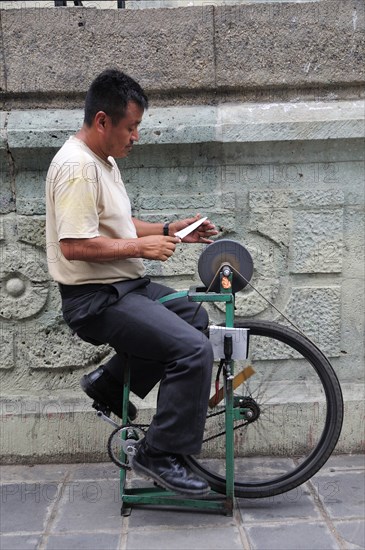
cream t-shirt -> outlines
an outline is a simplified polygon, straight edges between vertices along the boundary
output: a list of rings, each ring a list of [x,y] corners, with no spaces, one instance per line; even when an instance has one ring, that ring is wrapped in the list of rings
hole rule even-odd
[[[82,141],[75,137],[70,137],[55,156],[48,171],[46,183],[46,227],[47,257],[49,272],[55,281],[68,285],[77,285],[91,283],[107,283],[138,278],[146,275],[142,259],[132,258],[101,262],[94,262],[74,260],[70,261],[63,256],[59,244],[60,240],[66,238],[86,239],[101,236],[117,239],[129,239],[138,237],[132,219],[130,202],[115,160],[111,156],[106,163],[88,148]]]

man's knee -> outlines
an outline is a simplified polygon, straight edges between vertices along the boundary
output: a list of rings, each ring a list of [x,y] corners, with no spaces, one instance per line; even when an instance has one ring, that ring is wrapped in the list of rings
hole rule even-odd
[[[208,338],[201,332],[196,331],[196,336],[194,340],[190,342],[191,347],[190,351],[192,356],[194,356],[196,360],[195,365],[204,365],[208,370],[212,368],[213,362],[214,360],[212,346]]]

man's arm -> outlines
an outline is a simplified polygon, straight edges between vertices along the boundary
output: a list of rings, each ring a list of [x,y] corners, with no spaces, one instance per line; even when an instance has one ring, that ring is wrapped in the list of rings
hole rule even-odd
[[[181,241],[176,237],[168,237],[161,235],[152,235],[134,239],[114,239],[106,237],[102,237],[75,239],[68,238],[60,240],[60,245],[61,251],[65,258],[70,261],[77,260],[91,262],[105,262],[131,258],[141,258],[165,261],[174,253],[177,243]]]
[[[205,243],[212,243],[210,237],[218,234],[218,232],[213,224],[208,219],[202,223],[200,227],[183,239],[183,242],[198,243],[196,242]],[[132,218],[138,237],[142,237],[150,235],[162,235],[164,223],[151,223],[142,221],[136,218]],[[201,216],[198,214],[194,217],[176,221],[169,224],[169,235],[172,236],[177,232],[198,220]]]
[[[153,223],[142,221],[136,218],[131,218],[135,226],[138,237],[141,237],[153,235],[163,235],[163,229],[164,223]]]

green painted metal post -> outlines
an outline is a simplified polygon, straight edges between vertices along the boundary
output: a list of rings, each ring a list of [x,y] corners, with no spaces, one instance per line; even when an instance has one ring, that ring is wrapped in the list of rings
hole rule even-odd
[[[122,421],[123,425],[128,425],[128,408],[130,388],[130,369],[127,361],[124,369],[123,390],[122,417]],[[121,467],[120,476],[120,494],[123,503],[123,497],[125,493],[126,478],[127,474],[127,470]],[[125,453],[123,449],[121,449],[121,462],[126,463],[126,457]],[[122,434],[122,438],[125,439],[126,438],[126,434],[125,430]]]
[[[233,408],[234,402],[232,381],[234,374],[234,362],[231,360],[227,362],[227,374],[225,378],[225,385],[226,413],[225,417],[226,439],[226,486],[227,508],[227,514],[232,514],[233,509],[234,489],[234,412]],[[234,296],[232,293],[231,297],[231,301],[226,303],[226,327],[230,328],[234,326]]]

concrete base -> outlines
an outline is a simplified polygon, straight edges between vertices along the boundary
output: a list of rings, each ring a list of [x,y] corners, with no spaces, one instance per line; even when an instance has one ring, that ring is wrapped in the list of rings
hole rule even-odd
[[[6,464],[26,464],[66,462],[95,462],[108,460],[107,449],[107,441],[112,429],[110,425],[97,417],[96,412],[92,409],[90,400],[81,398],[68,399],[64,398],[54,399],[39,398],[39,399],[17,396],[0,401],[1,419],[2,449],[1,463]],[[320,423],[318,412],[321,408],[316,397],[313,401],[303,398],[302,403],[297,399],[281,399],[281,403],[277,402],[274,409],[278,421],[263,425],[263,429],[251,431],[248,441],[251,449],[245,449],[244,455],[266,455],[285,456],[296,451],[301,423],[300,419],[296,423],[291,415],[293,405],[298,405],[302,414],[308,419],[309,425],[305,422],[306,437],[308,432],[315,433]],[[363,384],[343,384],[345,407],[344,425],[335,453],[351,452],[356,453],[364,451],[363,426],[365,394]],[[138,422],[142,424],[149,422],[154,412],[154,396],[152,395],[144,402],[134,399],[139,409]],[[220,437],[205,447],[205,454],[210,457],[224,457],[224,437]],[[261,434],[269,433],[265,430],[270,430],[270,442]]]

